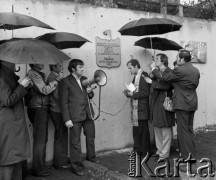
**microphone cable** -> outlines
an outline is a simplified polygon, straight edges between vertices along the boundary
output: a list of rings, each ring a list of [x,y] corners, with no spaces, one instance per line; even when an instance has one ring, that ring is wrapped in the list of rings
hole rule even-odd
[[[129,98],[127,98],[127,99],[120,109],[120,110],[113,114],[112,113],[106,112],[101,110],[100,112],[108,115],[115,116],[121,112],[124,108],[129,100]],[[98,111],[99,111],[99,108],[93,100],[91,99],[90,101],[94,104]]]

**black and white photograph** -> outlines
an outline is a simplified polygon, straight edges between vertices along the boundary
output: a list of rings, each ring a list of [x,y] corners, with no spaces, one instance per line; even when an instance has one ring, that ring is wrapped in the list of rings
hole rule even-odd
[[[216,95],[216,77],[215,72],[216,58],[216,0],[0,0],[0,180],[145,180],[169,179],[187,180],[216,179]]]

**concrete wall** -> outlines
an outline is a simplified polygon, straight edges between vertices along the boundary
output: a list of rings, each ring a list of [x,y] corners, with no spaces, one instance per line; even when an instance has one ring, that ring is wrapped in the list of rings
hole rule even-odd
[[[125,107],[121,110],[123,105],[127,100],[121,91],[124,87],[124,83],[129,83],[132,79],[126,67],[126,62],[131,59],[130,55],[139,60],[144,70],[149,71],[147,64],[150,60],[151,55],[151,51],[133,45],[135,41],[142,37],[122,36],[117,31],[127,22],[144,17],[163,16],[160,14],[150,14],[145,12],[117,9],[112,9],[74,3],[66,1],[22,0],[0,0],[0,12],[10,12],[13,4],[15,12],[32,16],[54,27],[58,31],[76,33],[90,40],[93,43],[87,43],[79,49],[68,49],[63,51],[73,58],[79,58],[85,61],[85,76],[91,77],[94,71],[99,68],[96,64],[96,48],[95,37],[105,38],[102,32],[108,29],[111,30],[113,39],[120,38],[121,42],[121,65],[117,68],[106,69],[102,68],[108,76],[108,82],[106,86],[102,88],[102,93],[101,110],[110,114],[101,112],[100,118],[95,121],[96,131],[96,151],[112,149],[122,148],[132,143],[132,134],[130,120],[130,107],[128,101]],[[216,53],[216,22],[170,16],[167,17],[174,20],[184,25],[180,31],[158,36],[174,40],[178,43],[182,40],[201,41],[207,42],[207,64],[193,64],[200,70],[201,74],[200,84],[198,88],[199,104],[199,109],[195,115],[194,128],[215,123],[216,115],[216,97],[214,94],[216,91],[216,78],[215,73],[216,59],[215,61]],[[54,31],[36,27],[22,29],[13,31],[13,37],[34,37]],[[12,31],[8,31],[0,30],[0,39],[12,38]],[[169,58],[171,68],[176,55],[176,51],[165,51]],[[96,88],[94,102],[98,105],[98,88]],[[22,70],[20,74],[23,77],[26,71],[25,66],[22,66]],[[67,61],[64,65],[65,76],[67,73]],[[52,146],[49,146],[48,152],[52,153]],[[85,151],[84,140],[82,146],[84,153]],[[52,134],[54,128],[50,128]],[[47,68],[44,72],[48,73]],[[120,110],[122,111],[115,115]],[[49,143],[52,144],[52,139]]]

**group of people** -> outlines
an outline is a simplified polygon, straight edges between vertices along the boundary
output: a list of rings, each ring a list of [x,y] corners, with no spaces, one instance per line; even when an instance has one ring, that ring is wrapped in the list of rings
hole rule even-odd
[[[185,161],[189,156],[196,159],[196,151],[193,130],[194,113],[197,109],[198,103],[198,99],[196,89],[198,87],[200,75],[199,70],[190,63],[191,59],[190,51],[184,50],[180,50],[177,55],[175,66],[172,71],[168,66],[168,58],[164,53],[157,54],[155,60],[149,64],[150,70],[150,74],[148,74],[141,69],[138,60],[134,59],[130,60],[127,64],[128,69],[134,77],[132,82],[135,87],[134,91],[127,89],[124,91],[126,96],[131,98],[133,132],[134,145],[133,150],[138,154],[145,157],[147,153],[151,154],[158,160],[160,159],[165,160],[169,158],[172,138],[172,128],[177,122],[177,132],[181,158],[182,157]],[[152,121],[154,132],[155,142],[157,151],[152,154],[148,124],[148,120]],[[174,111],[167,111],[164,107],[164,101],[166,97],[172,99]]]
[[[18,82],[19,78],[15,73],[16,69],[14,64],[8,62],[0,61],[0,130],[0,180],[22,180],[23,167],[26,163],[26,160],[31,156],[29,136],[24,108],[26,105],[28,117],[33,127],[33,140],[32,173],[36,176],[49,176],[52,170],[45,165],[46,151],[46,146],[48,131],[48,119],[50,116],[55,127],[55,135],[53,165],[58,168],[65,168],[70,167],[76,175],[83,176],[84,174],[82,162],[80,137],[82,128],[86,138],[86,159],[95,163],[99,163],[95,154],[95,127],[92,115],[92,110],[90,100],[94,95],[92,89],[82,83],[87,78],[83,76],[84,64],[82,60],[74,59],[69,62],[68,69],[69,75],[64,78],[61,64],[50,65],[50,73],[46,82],[45,75],[41,70],[45,69],[43,64],[30,64],[31,68],[24,79]],[[131,99],[134,147],[134,151],[141,156],[152,153],[148,121],[151,120],[154,128],[155,142],[157,150],[153,156],[159,159],[169,159],[172,136],[172,128],[175,124],[176,118],[179,145],[181,156],[186,160],[190,154],[196,159],[196,151],[194,139],[193,128],[194,113],[197,109],[198,103],[196,89],[199,83],[200,73],[190,62],[191,58],[190,52],[186,50],[179,50],[176,61],[177,64],[173,70],[168,67],[168,57],[164,54],[157,54],[156,58],[149,66],[151,70],[150,74],[142,70],[137,59],[130,60],[127,64],[128,69],[134,77],[132,82],[135,88],[135,91],[125,90],[125,95]],[[165,110],[163,105],[165,97],[170,97],[173,101],[173,106],[174,112]],[[68,146],[68,131],[70,141]],[[67,152],[70,148],[70,154]]]
[[[95,154],[95,126],[92,117],[92,111],[89,99],[93,98],[94,94],[90,87],[82,85],[82,81],[88,78],[83,76],[84,64],[82,60],[74,59],[69,62],[68,69],[70,73],[67,77],[63,78],[62,68],[62,64],[50,65],[50,73],[46,81],[45,74],[40,71],[44,69],[44,64],[30,64],[30,69],[24,79],[18,82],[19,78],[15,73],[15,64],[7,62],[0,61],[0,130],[0,180],[22,180],[25,172],[27,159],[31,157],[30,142],[25,113],[24,106],[27,106],[27,115],[33,127],[33,143],[32,166],[32,174],[36,176],[48,176],[52,173],[52,169],[45,165],[46,151],[46,147],[48,132],[48,119],[51,118],[55,127],[55,133],[53,165],[58,168],[66,168],[70,167],[75,174],[80,176],[84,175],[82,160],[80,137],[82,128],[86,137],[87,160],[95,163],[99,163]],[[68,139],[70,140],[68,149]],[[70,154],[67,150],[70,149]]]

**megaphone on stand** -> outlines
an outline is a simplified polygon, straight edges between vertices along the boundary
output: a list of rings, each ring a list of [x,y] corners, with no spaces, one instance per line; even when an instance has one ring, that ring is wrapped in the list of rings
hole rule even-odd
[[[95,83],[99,86],[99,110],[98,108],[99,112],[96,118],[94,118],[94,120],[98,119],[100,115],[100,107],[101,91],[101,87],[106,85],[107,81],[107,77],[105,72],[101,70],[96,70],[92,79],[86,79],[81,82],[83,87],[87,87],[90,86]]]
[[[86,79],[82,81],[82,86],[85,87],[89,86],[95,83],[99,86],[101,87],[102,86],[106,85],[107,81],[107,77],[104,71],[100,70],[96,70],[92,79]]]

